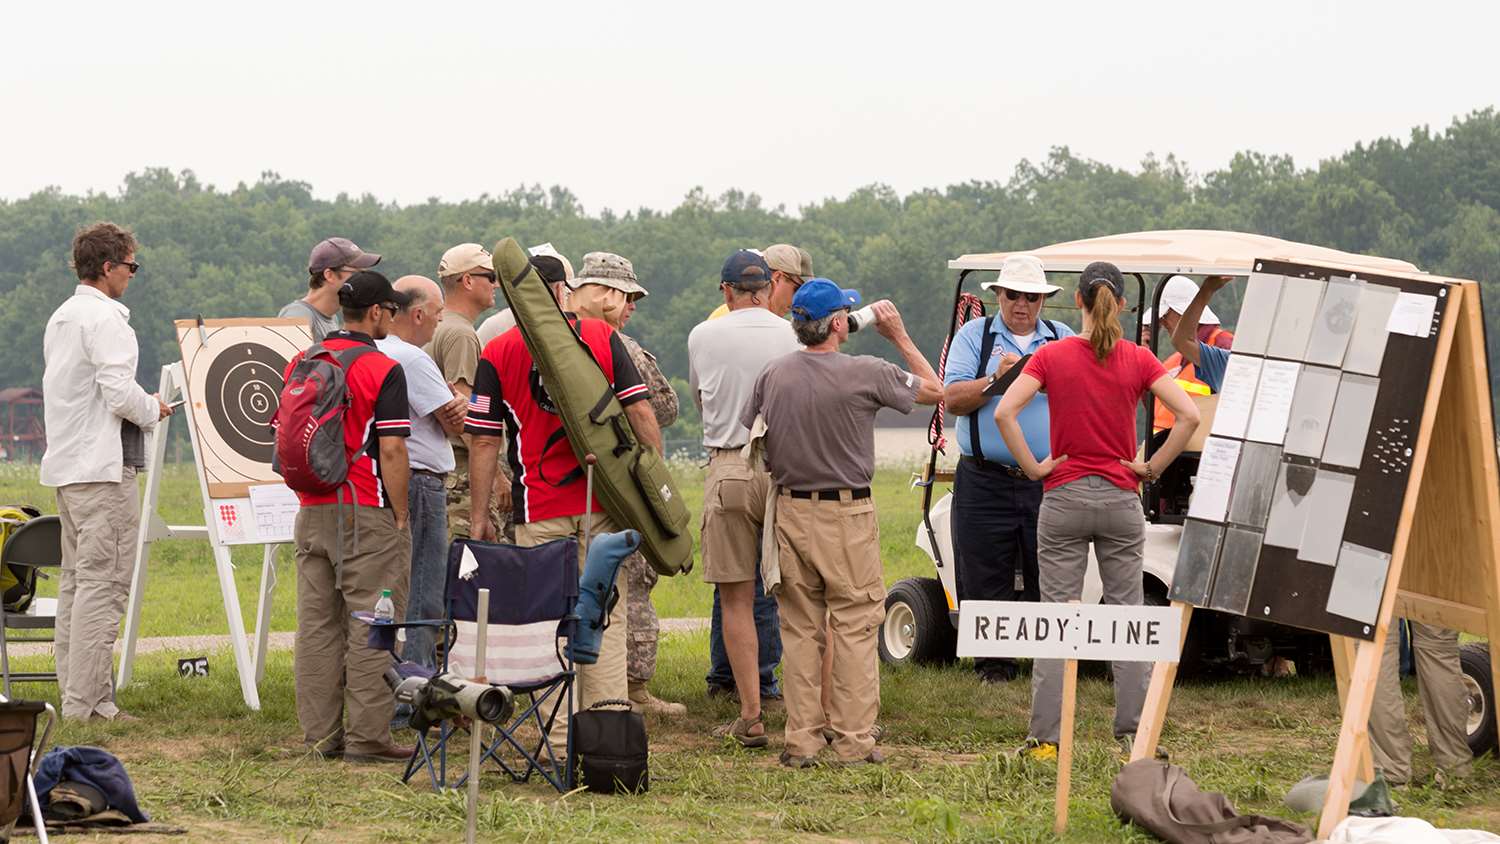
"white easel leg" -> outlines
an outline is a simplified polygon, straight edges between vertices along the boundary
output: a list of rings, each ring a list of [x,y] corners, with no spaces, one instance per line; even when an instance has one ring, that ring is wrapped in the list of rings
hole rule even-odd
[[[269,544],[264,547],[263,565],[256,621],[256,642],[254,650],[254,672],[256,686],[263,681],[266,666],[273,598],[273,593],[277,582],[276,565],[277,545]]]
[[[125,688],[131,680],[135,651],[139,630],[141,608],[146,582],[146,570],[152,537],[152,526],[157,518],[157,504],[159,499],[160,477],[163,466],[170,421],[170,417],[160,421],[152,433],[151,448],[148,454],[146,484],[141,506],[135,558],[126,613],[122,654],[116,681],[116,689]],[[159,396],[171,398],[173,390],[173,367],[169,365],[162,368]]]
[[[224,604],[230,629],[230,635],[236,667],[244,699],[248,707],[255,711],[260,709],[255,669],[249,650],[249,644],[238,599],[229,547],[217,546],[213,550]]]

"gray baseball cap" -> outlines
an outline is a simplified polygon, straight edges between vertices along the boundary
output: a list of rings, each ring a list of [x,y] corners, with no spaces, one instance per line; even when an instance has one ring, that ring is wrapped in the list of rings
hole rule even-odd
[[[350,240],[342,237],[331,237],[319,242],[310,252],[308,267],[309,273],[316,273],[345,266],[360,269],[367,269],[380,263],[381,255],[364,251]]]

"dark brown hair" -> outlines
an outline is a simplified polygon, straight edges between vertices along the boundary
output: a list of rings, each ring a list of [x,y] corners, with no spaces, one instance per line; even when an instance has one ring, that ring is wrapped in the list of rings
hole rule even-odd
[[[103,275],[105,262],[122,263],[136,251],[137,243],[131,232],[112,223],[102,222],[80,229],[76,234],[72,246],[72,264],[79,279],[87,281],[97,280]]]

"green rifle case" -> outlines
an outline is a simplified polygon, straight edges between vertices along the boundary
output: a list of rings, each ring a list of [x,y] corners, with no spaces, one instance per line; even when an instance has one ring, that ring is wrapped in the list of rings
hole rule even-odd
[[[668,576],[691,570],[693,563],[693,546],[689,525],[691,517],[661,455],[638,440],[607,378],[589,349],[553,299],[550,288],[531,265],[527,254],[512,237],[497,242],[492,254],[502,290],[546,388],[559,413],[569,443],[581,466],[589,453],[595,455],[594,492],[606,513],[621,529],[633,528],[644,536],[640,550],[654,570]]]

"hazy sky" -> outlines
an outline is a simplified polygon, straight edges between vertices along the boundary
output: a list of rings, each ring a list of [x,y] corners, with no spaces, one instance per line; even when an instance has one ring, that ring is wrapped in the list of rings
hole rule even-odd
[[[589,209],[670,208],[695,185],[716,193],[735,186],[791,208],[877,181],[903,191],[975,179],[1008,179],[1019,159],[1041,159],[1054,144],[1115,165],[1134,168],[1147,152],[1175,153],[1198,172],[1223,166],[1237,149],[1289,153],[1304,167],[1364,140],[1434,126],[1500,100],[1494,40],[1500,29],[1500,3],[1275,2],[827,3],[492,2],[488,3],[303,3],[8,3],[0,21],[0,197],[15,198],[53,184],[69,192],[117,189],[125,173],[152,165],[188,170],[225,190],[266,170],[311,183],[318,196],[366,192],[402,203],[469,198],[532,183],[569,186]]]

